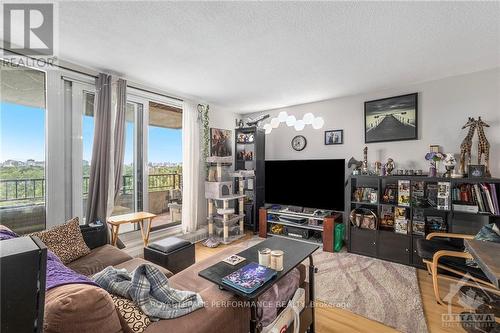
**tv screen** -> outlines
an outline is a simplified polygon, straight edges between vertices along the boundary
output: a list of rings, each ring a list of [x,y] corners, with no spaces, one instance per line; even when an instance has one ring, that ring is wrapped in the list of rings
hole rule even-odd
[[[342,211],[344,210],[344,193],[345,159],[319,159],[317,160],[285,160],[265,161],[265,203],[270,204],[291,205],[312,208]]]

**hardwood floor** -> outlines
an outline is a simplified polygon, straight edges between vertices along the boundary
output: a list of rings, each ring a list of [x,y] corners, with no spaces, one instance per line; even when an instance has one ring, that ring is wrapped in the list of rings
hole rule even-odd
[[[382,333],[389,332],[393,333],[398,332],[394,329],[377,322],[355,314],[346,310],[328,307],[327,304],[319,302],[316,308],[316,332],[321,333],[343,333],[347,332],[362,333],[371,333],[378,332]],[[448,312],[446,307],[440,305],[435,301],[432,284],[432,280],[426,271],[418,270],[418,278],[426,320],[428,325],[429,333],[460,333],[465,332],[462,328],[454,326],[449,328],[443,327],[441,319],[442,315]],[[204,247],[199,243],[196,244],[195,249],[196,261],[200,261],[224,249],[251,238],[251,234],[247,234],[247,236],[230,245],[222,245],[217,248],[212,249]],[[440,285],[443,296],[448,290],[447,283],[444,282]],[[453,307],[454,313],[460,313],[460,307]]]

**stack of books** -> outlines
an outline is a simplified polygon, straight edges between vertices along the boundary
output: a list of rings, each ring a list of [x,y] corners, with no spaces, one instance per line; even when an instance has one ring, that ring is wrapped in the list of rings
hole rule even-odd
[[[485,183],[477,183],[471,184],[465,183],[453,188],[452,193],[453,209],[457,211],[473,213],[486,213],[496,215],[500,215],[500,205],[498,199],[497,190],[495,184]]]

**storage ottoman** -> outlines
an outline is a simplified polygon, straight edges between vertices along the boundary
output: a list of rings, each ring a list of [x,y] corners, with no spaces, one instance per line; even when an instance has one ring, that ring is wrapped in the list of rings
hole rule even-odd
[[[165,239],[151,243],[146,247],[144,249],[144,259],[148,260],[165,268],[175,274],[195,263],[195,251],[194,244],[186,240],[175,237],[169,237]]]

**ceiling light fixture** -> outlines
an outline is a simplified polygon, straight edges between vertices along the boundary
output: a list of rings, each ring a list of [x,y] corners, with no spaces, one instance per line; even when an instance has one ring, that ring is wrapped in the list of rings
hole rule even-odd
[[[296,117],[292,115],[288,115],[288,113],[282,110],[278,115],[278,116],[271,119],[269,123],[266,123],[263,127],[265,134],[271,134],[272,130],[279,127],[281,123],[285,123],[289,127],[293,127],[297,131],[302,131],[306,125],[311,125],[313,129],[321,129],[324,125],[324,119],[321,117],[315,117],[313,113],[305,113],[302,119],[296,119]]]
[[[294,125],[296,121],[296,120],[295,116],[291,115],[287,117],[286,121],[286,125],[289,127],[294,126]]]

